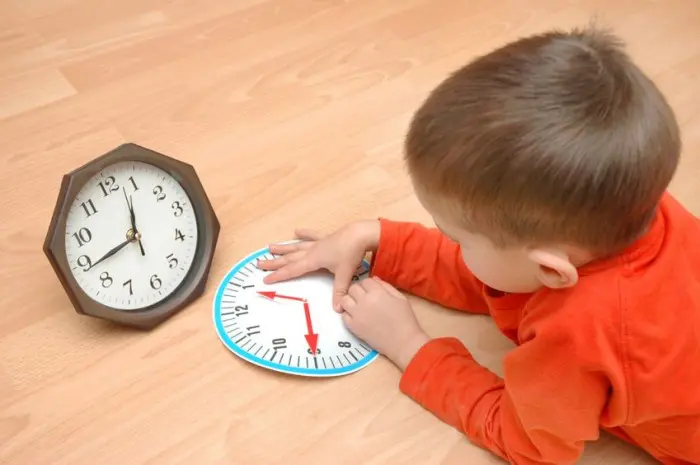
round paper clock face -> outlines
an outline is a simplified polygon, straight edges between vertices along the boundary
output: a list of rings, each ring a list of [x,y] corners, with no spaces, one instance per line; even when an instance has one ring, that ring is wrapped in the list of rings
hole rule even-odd
[[[304,376],[338,376],[352,373],[366,366],[378,356],[367,344],[353,335],[345,326],[340,315],[332,309],[332,295],[333,277],[327,272],[318,272],[288,281],[269,285],[263,284],[263,279],[269,272],[258,269],[256,264],[259,259],[273,258],[268,249],[262,249],[245,258],[231,269],[219,285],[213,304],[213,319],[218,336],[226,347],[240,357],[256,365],[280,372]],[[354,280],[367,278],[368,264],[364,262],[364,268],[360,270]]]

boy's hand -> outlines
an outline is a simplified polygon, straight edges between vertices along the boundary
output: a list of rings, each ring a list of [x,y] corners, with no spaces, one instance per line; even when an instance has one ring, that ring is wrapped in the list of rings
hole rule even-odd
[[[257,265],[261,270],[274,271],[263,280],[267,284],[288,280],[321,269],[326,269],[334,274],[333,306],[336,311],[341,312],[340,299],[346,295],[356,271],[361,264],[366,252],[377,248],[380,234],[380,223],[376,221],[361,221],[352,223],[325,237],[319,233],[307,230],[296,230],[296,237],[302,241],[294,243],[271,245],[270,252],[281,257],[270,260],[260,260]]]
[[[403,371],[417,352],[429,339],[418,323],[407,298],[392,286],[376,278],[368,278],[350,287],[348,295],[342,298],[341,305],[344,311],[342,315],[344,321],[349,330],[392,361]]]

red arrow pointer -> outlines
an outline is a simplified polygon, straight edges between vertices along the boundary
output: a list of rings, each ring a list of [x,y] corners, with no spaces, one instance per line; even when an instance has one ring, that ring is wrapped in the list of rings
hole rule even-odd
[[[297,297],[290,296],[279,294],[275,291],[257,291],[258,294],[271,300],[274,300],[275,298],[291,300],[295,301],[306,302],[306,299]]]
[[[313,333],[313,329],[311,319],[310,310],[308,302],[304,301],[304,306],[306,321],[307,329],[307,333],[305,337],[311,351],[312,355],[316,355],[318,339],[318,334]]]

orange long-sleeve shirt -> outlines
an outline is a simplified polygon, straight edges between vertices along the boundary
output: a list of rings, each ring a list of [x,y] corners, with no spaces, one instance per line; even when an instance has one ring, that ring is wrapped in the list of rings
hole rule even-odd
[[[664,464],[700,464],[700,222],[669,195],[665,195],[650,231],[620,256],[581,267],[579,281],[574,288],[555,290],[544,288],[532,294],[501,294],[487,288],[468,271],[461,258],[459,247],[436,230],[414,224],[381,220],[381,241],[373,259],[372,274],[412,294],[457,310],[490,314],[501,331],[517,345],[503,361],[503,379],[477,363],[457,338],[434,338],[420,349],[402,375],[399,389],[441,419],[463,432],[474,442],[513,464],[571,464],[580,457],[586,441],[597,440],[601,427],[642,448]]]

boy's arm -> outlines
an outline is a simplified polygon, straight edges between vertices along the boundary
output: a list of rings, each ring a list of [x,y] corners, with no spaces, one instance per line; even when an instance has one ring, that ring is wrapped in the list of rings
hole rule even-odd
[[[584,442],[599,438],[599,418],[606,402],[609,385],[601,370],[596,370],[593,363],[584,363],[578,356],[586,351],[586,341],[595,340],[583,334],[575,334],[560,327],[541,325],[536,331],[536,336],[512,351],[504,360],[504,379],[479,365],[460,341],[453,338],[433,339],[421,348],[405,369],[400,385],[402,391],[436,416],[466,434],[474,443],[491,451],[512,464],[523,465],[546,464],[574,464],[583,452]]]
[[[415,223],[396,222],[380,219],[381,230],[378,248],[372,260],[372,275],[376,276],[400,289],[425,299],[447,307],[477,313],[487,313],[487,307],[482,295],[482,285],[467,268],[463,261],[459,245],[447,238],[438,229],[430,229]]]

